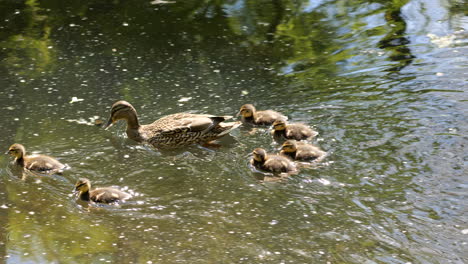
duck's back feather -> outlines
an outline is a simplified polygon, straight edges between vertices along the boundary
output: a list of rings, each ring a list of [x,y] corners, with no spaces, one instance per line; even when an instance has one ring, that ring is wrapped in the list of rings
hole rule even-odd
[[[264,110],[262,111],[257,111],[255,114],[255,124],[262,125],[269,125],[273,124],[276,120],[282,120],[286,121],[288,118],[278,112],[271,110]]]
[[[90,200],[97,203],[112,203],[120,201],[125,201],[125,200],[130,198],[132,196],[131,195],[120,190],[108,187],[104,187],[106,188],[98,188],[91,191],[90,192]]]
[[[23,163],[25,168],[29,170],[45,173],[52,173],[59,172],[65,168],[65,165],[61,163],[57,160],[56,159],[49,156],[43,155],[29,155],[25,157],[24,158]]]
[[[140,130],[147,142],[157,147],[165,147],[185,145],[214,140],[228,133],[233,129],[239,126],[240,122],[221,123],[232,116],[217,116],[200,114],[180,113],[166,116],[148,125],[143,125]]]
[[[287,158],[283,156],[275,155],[269,155],[267,159],[263,165],[264,169],[265,169],[272,172],[290,172],[295,170],[294,164]]]
[[[297,123],[295,124],[290,124],[287,126],[286,133],[286,138],[291,139],[299,140],[303,140],[311,138],[317,135],[318,133],[307,126],[303,124]]]
[[[295,159],[300,160],[317,160],[322,158],[322,157],[327,154],[319,148],[315,146],[308,144],[298,144],[297,149],[296,156],[295,154]]]

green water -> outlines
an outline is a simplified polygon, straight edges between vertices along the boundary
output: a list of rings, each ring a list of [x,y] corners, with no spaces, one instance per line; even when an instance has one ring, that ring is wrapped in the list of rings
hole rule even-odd
[[[0,1],[0,118],[2,122],[0,144],[5,152],[12,143],[23,143],[29,152],[52,155],[72,168],[64,176],[20,179],[21,174],[10,165],[11,157],[0,157],[0,263],[468,263],[467,226],[467,94],[467,10],[462,1],[423,0],[363,1],[247,1],[176,1],[172,3],[152,3],[145,1],[31,1]],[[179,150],[160,152],[146,148],[126,138],[123,123],[105,131],[91,124],[94,118],[107,119],[112,102],[123,99],[131,102],[137,110],[142,123],[149,123],[164,115],[184,111],[234,116],[242,104],[253,103],[260,109],[275,109],[289,116],[290,120],[306,123],[320,131],[315,143],[328,152],[328,158],[318,166],[307,168],[283,182],[265,183],[258,180],[263,176],[248,167],[249,154],[256,146],[275,152],[278,148],[266,130],[238,129],[220,141],[221,148],[211,149],[194,146]],[[89,207],[72,197],[73,184],[79,177],[87,177],[97,186],[117,186],[136,194],[134,199],[118,207]]]

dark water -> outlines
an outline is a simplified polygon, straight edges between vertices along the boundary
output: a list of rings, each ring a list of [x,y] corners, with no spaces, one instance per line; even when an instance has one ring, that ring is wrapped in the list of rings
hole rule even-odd
[[[176,1],[172,4],[141,1],[0,1],[0,117],[2,121],[0,144],[5,151],[11,143],[23,143],[29,151],[53,155],[73,168],[65,176],[20,179],[6,155],[0,158],[0,263],[468,263],[467,152],[467,8],[462,1],[423,0],[381,1]],[[320,132],[315,143],[330,153],[325,162],[279,183],[261,183],[248,166],[249,153],[257,146],[274,152],[278,147],[263,129],[250,134],[248,129],[239,129],[221,141],[222,147],[214,150],[197,147],[159,153],[126,139],[123,124],[106,131],[92,125],[94,118],[107,119],[111,103],[124,98],[135,106],[143,123],[149,123],[163,115],[184,111],[227,115],[236,113],[243,103],[252,103],[263,109],[275,109],[288,115],[291,120],[308,123]],[[118,186],[137,194],[132,201],[119,207],[89,208],[75,201],[70,192],[78,177],[88,177],[98,186]]]

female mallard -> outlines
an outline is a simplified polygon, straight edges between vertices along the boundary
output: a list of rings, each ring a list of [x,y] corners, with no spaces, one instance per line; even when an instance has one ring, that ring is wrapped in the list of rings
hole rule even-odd
[[[7,153],[15,157],[14,163],[28,170],[35,172],[49,174],[60,173],[64,170],[66,166],[54,158],[49,156],[43,155],[26,155],[26,151],[24,146],[20,144],[15,143],[9,147],[9,149]]]
[[[276,173],[291,173],[296,171],[296,168],[293,162],[288,158],[284,156],[277,155],[271,154],[267,154],[265,150],[261,148],[257,148],[253,150],[253,157],[250,162],[255,168],[266,171]]]
[[[131,197],[131,195],[127,193],[111,187],[97,188],[91,191],[91,184],[89,180],[85,178],[80,178],[75,185],[75,192],[78,192],[78,197],[82,200],[87,202],[104,203],[108,204],[111,203],[123,202]]]
[[[127,125],[126,132],[128,137],[133,140],[150,144],[158,148],[167,148],[181,146],[196,143],[206,143],[217,139],[227,134],[232,130],[240,126],[241,122],[222,122],[232,117],[228,116],[217,116],[200,114],[182,113],[171,114],[163,117],[150,124],[144,125],[140,125],[135,108],[129,103],[125,101],[118,101],[112,105],[110,118],[103,128],[107,129],[115,122],[122,119],[126,121]]]
[[[257,125],[271,125],[274,121],[279,120],[287,120],[287,117],[278,112],[271,110],[256,111],[256,108],[251,104],[246,104],[242,106],[241,106],[239,114],[242,116],[242,122],[247,123],[249,123]]]
[[[309,161],[317,161],[322,159],[327,154],[319,148],[313,145],[304,142],[293,140],[288,140],[283,143],[282,148],[280,154],[290,157],[294,160]]]
[[[278,120],[273,123],[273,128],[272,133],[273,137],[277,140],[284,138],[286,139],[305,140],[315,137],[318,133],[307,126],[303,124],[299,123],[286,124],[286,122],[282,120]]]

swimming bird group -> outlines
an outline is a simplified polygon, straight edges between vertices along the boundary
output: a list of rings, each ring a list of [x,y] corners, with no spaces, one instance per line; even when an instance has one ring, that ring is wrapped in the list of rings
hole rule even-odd
[[[118,101],[112,105],[108,121],[103,125],[106,130],[121,119],[126,122],[126,133],[129,138],[137,142],[149,145],[159,149],[175,148],[195,144],[201,144],[208,145],[212,142],[222,137],[243,124],[254,126],[272,126],[271,134],[276,141],[283,142],[281,150],[278,154],[269,154],[262,148],[256,148],[252,151],[253,156],[249,163],[258,170],[274,174],[291,174],[298,171],[295,161],[321,161],[327,153],[306,141],[319,134],[304,124],[287,122],[288,118],[281,113],[271,110],[257,111],[253,104],[246,104],[241,107],[239,113],[242,121],[224,122],[233,116],[220,116],[204,114],[178,113],[165,116],[147,125],[140,124],[136,109],[129,103],[125,101]],[[66,166],[56,159],[46,155],[27,155],[24,145],[15,143],[9,147],[7,153],[13,156],[15,164],[30,172],[42,174],[61,174]],[[78,198],[84,201],[94,203],[119,203],[131,198],[130,194],[111,187],[98,188],[91,190],[91,181],[81,177],[75,184],[75,191]]]

